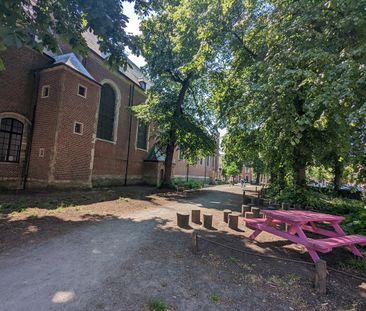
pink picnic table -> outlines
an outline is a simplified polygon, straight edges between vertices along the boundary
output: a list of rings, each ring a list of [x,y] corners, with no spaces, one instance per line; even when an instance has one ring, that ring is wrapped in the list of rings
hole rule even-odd
[[[255,230],[249,238],[254,240],[261,232],[265,231],[286,239],[295,243],[303,245],[306,248],[314,262],[319,260],[318,252],[325,253],[329,252],[336,247],[347,247],[355,256],[363,257],[362,253],[357,249],[356,245],[366,245],[366,237],[361,235],[346,235],[340,225],[344,218],[340,216],[331,215],[327,214],[308,211],[294,210],[262,210],[261,212],[267,217],[264,219],[246,219],[246,225],[250,228]],[[328,238],[312,239],[306,236],[305,231],[319,234]],[[330,230],[318,227],[318,223],[325,223],[334,229]],[[287,229],[285,231],[277,228],[278,224],[286,224]]]

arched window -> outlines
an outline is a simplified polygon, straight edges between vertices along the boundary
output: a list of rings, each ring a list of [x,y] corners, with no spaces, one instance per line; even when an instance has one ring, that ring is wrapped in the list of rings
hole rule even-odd
[[[2,118],[0,126],[0,162],[19,162],[23,130],[23,123],[15,119],[11,118]]]
[[[101,98],[100,103],[98,120],[97,137],[101,139],[112,141],[114,140],[114,134],[113,136],[114,128],[115,113],[116,105],[116,97],[114,89],[108,84],[103,84],[101,92]]]

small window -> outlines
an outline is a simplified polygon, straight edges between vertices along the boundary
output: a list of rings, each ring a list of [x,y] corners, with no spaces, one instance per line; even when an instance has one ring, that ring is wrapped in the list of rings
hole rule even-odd
[[[203,163],[203,159],[200,159],[200,165],[204,164]]]
[[[182,149],[179,149],[179,153],[178,158],[180,160],[184,160],[183,151]]]
[[[49,97],[50,87],[49,85],[44,85],[46,86],[42,86],[41,95],[42,98],[46,98]]]
[[[0,162],[19,162],[23,130],[23,123],[15,119],[9,118],[1,119],[0,128]]]
[[[79,84],[78,87],[78,95],[85,98],[87,97],[87,88],[84,86]]]
[[[83,133],[83,124],[79,122],[74,122],[74,134],[77,134],[82,135]]]
[[[98,117],[97,138],[110,141],[114,141],[114,128],[116,109],[116,96],[115,92],[112,87],[108,84],[104,84],[102,87],[101,94],[99,112]]]
[[[39,148],[39,157],[42,158],[45,156],[45,149],[43,148]]]
[[[142,80],[140,80],[139,83],[140,87],[144,90],[146,90],[146,86],[147,86],[146,82]]]
[[[206,166],[209,166],[210,164],[210,159],[208,156],[206,159]]]
[[[139,149],[147,150],[148,136],[148,125],[142,122],[138,122],[137,139],[136,147]]]

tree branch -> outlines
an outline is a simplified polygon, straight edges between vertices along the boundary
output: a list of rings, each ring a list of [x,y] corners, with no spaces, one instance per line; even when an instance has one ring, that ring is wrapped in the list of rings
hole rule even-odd
[[[235,32],[233,32],[233,33],[236,38],[240,43],[246,52],[250,55],[253,60],[257,60],[256,59],[258,55],[248,48],[244,43],[244,42],[240,36]]]

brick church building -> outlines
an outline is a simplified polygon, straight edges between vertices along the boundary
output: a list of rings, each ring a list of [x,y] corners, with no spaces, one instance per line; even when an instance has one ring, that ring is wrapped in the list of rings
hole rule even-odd
[[[153,137],[149,133],[149,127],[139,122],[130,112],[130,107],[143,103],[146,99],[145,91],[149,86],[149,82],[136,65],[130,62],[126,70],[119,68],[112,70],[104,63],[104,56],[99,50],[96,38],[89,32],[85,35],[89,48],[88,57],[82,58],[77,56],[66,46],[60,44],[58,54],[47,52],[41,53],[28,48],[10,49],[0,54],[6,68],[0,74],[1,87],[0,92],[0,187],[21,189],[35,187],[88,187],[106,185],[120,185],[142,183],[159,184],[164,172],[164,157],[155,154]],[[199,178],[205,176],[214,178],[214,159],[192,169],[193,176]],[[177,156],[174,174],[184,177],[186,165]]]

